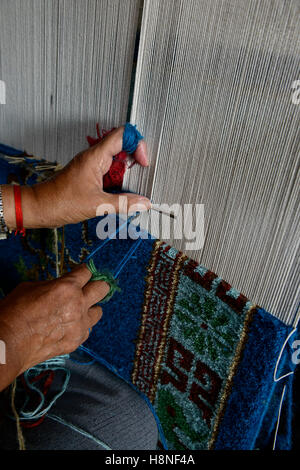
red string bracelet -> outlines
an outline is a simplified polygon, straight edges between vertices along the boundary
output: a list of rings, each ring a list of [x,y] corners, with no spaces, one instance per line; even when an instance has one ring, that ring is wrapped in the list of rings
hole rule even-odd
[[[21,200],[21,187],[17,185],[14,185],[14,192],[15,206],[16,222],[16,226],[15,235],[18,233],[22,234],[23,238],[25,235],[26,231],[24,227],[23,226],[23,218]]]

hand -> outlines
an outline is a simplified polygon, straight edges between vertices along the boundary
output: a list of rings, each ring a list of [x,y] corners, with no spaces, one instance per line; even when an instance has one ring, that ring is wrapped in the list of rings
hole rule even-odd
[[[87,282],[91,279],[91,273],[85,265],[81,265],[71,272],[56,280],[48,281],[22,283],[8,295],[0,301],[0,339],[6,344],[6,365],[0,364],[0,391],[12,382],[14,378],[29,368],[41,362],[58,355],[68,354],[73,351],[88,338],[90,328],[98,322],[102,315],[102,307],[94,305],[105,297],[109,291],[109,285],[102,281]]]
[[[120,197],[116,194],[110,194],[103,191],[103,177],[108,171],[111,165],[113,156],[119,153],[122,149],[124,127],[119,127],[106,136],[101,142],[77,155],[59,172],[53,178],[30,187],[22,186],[22,199],[23,223],[25,228],[58,227],[67,224],[76,223],[106,213],[118,212],[125,213],[150,209],[151,204],[147,198],[135,194],[125,193]],[[13,187],[5,184],[2,188],[4,208],[4,214],[7,226],[11,229],[16,229]],[[138,164],[142,166],[148,166],[147,152],[145,142],[141,140],[133,156]]]

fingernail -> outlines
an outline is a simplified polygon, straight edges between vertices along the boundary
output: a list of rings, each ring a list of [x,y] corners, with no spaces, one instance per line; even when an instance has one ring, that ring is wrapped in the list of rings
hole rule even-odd
[[[139,198],[139,202],[140,202],[145,205],[146,205],[148,209],[151,207],[151,202],[148,198],[144,197],[140,197],[142,198]]]

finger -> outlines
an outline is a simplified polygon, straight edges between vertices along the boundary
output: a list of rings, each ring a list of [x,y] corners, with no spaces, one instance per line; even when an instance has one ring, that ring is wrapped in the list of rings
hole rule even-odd
[[[101,307],[99,306],[94,306],[88,309],[88,322],[90,330],[94,325],[96,325],[99,320],[101,319],[103,312]]]
[[[141,166],[145,167],[149,166],[149,164],[147,146],[146,142],[143,140],[139,141],[139,142],[135,151],[131,156],[134,160],[132,164],[131,164],[129,168],[130,168],[136,163],[140,164]]]
[[[87,303],[87,306],[90,307],[101,301],[109,292],[110,288],[109,284],[104,281],[93,281],[89,283],[83,288],[83,293]]]
[[[103,174],[107,173],[112,163],[113,156],[119,154],[122,150],[123,144],[123,140],[124,126],[120,127],[112,131],[107,135],[97,144],[90,148],[90,152],[93,154],[93,158],[99,158],[99,160]],[[138,143],[136,151],[131,155],[138,164],[145,167],[149,165],[147,151],[147,147],[146,142],[142,140]]]
[[[136,212],[148,211],[151,207],[151,203],[149,199],[145,197],[132,193],[113,194],[111,193],[103,193],[102,198],[103,204],[99,205],[97,208],[96,216],[100,216],[106,213],[113,213],[132,214]]]
[[[72,280],[78,284],[81,287],[85,286],[88,282],[91,279],[92,275],[91,271],[87,268],[86,264],[81,264],[68,273],[63,275],[62,278],[67,278]]]

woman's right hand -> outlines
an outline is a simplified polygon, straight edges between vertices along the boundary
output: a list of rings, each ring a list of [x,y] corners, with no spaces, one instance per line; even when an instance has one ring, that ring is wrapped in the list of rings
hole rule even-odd
[[[0,338],[4,343],[6,351],[6,364],[0,364],[0,390],[4,389],[20,374],[32,366],[58,355],[68,354],[73,351],[89,337],[89,329],[99,321],[102,315],[102,307],[94,305],[104,298],[109,291],[109,285],[103,281],[97,281],[89,282],[91,273],[84,263],[59,279],[49,281],[29,282],[22,283],[8,295],[0,301]]]

